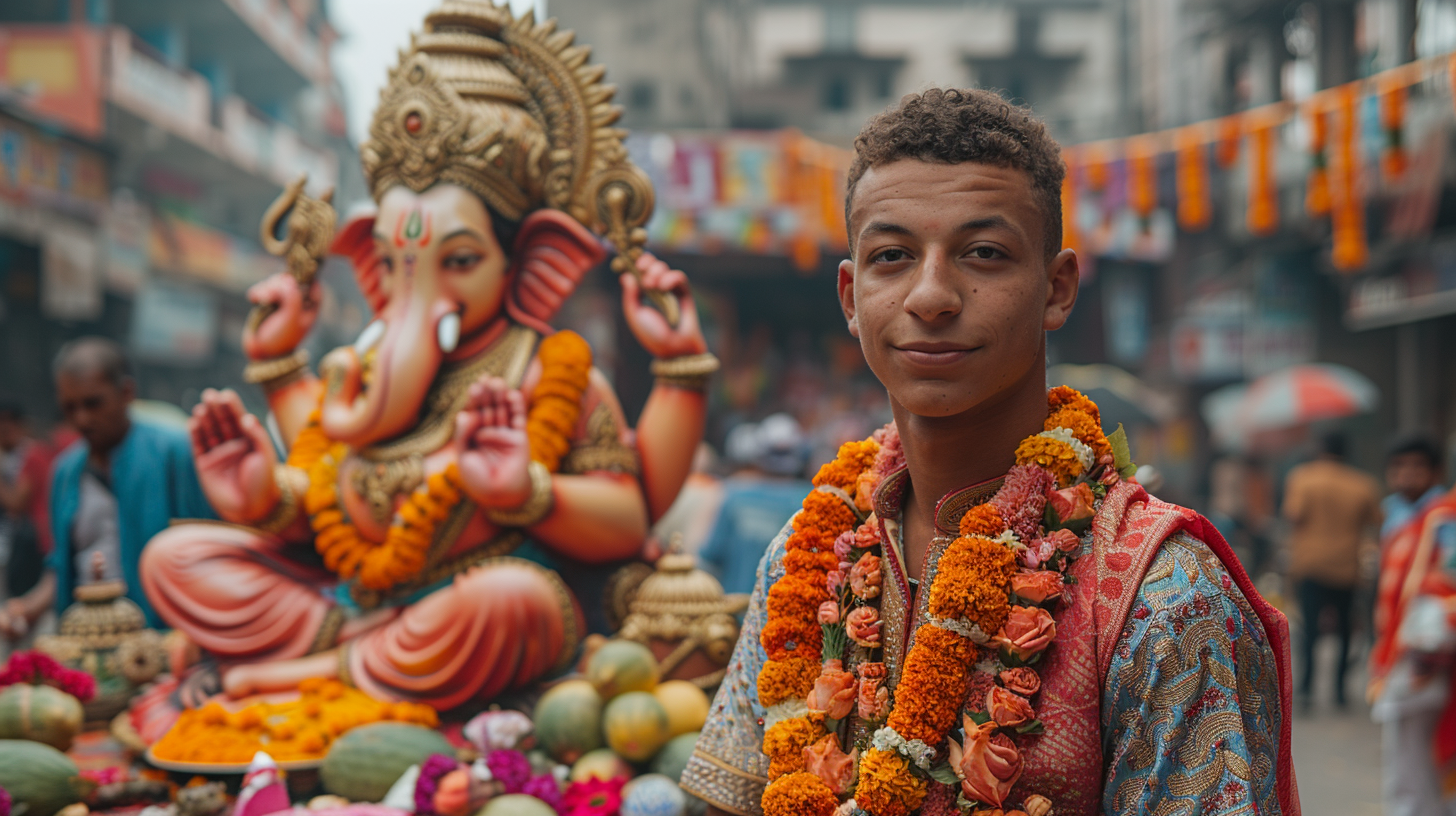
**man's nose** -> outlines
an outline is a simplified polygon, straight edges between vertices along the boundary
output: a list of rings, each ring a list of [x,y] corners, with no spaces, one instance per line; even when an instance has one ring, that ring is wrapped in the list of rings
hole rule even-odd
[[[922,320],[931,321],[947,316],[958,314],[963,306],[963,298],[958,286],[959,271],[944,251],[932,250],[926,253],[913,278],[912,286],[904,301],[904,309]]]

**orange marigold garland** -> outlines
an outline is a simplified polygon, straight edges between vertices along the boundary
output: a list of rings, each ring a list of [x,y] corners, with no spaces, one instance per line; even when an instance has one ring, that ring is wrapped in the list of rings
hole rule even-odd
[[[338,494],[339,468],[349,452],[348,446],[329,439],[320,425],[320,411],[316,408],[294,442],[287,462],[307,473],[309,485],[302,502],[315,535],[315,546],[327,567],[345,581],[356,579],[365,590],[384,591],[410,580],[423,570],[439,525],[447,519],[463,497],[458,466],[452,462],[409,495],[399,508],[381,543],[363,536],[342,510]],[[537,350],[542,366],[541,380],[533,391],[527,418],[527,436],[532,458],[554,472],[570,446],[581,411],[581,401],[588,385],[592,359],[590,346],[575,332],[562,331],[544,339]]]
[[[928,620],[918,627],[884,724],[861,747],[857,784],[842,810],[874,816],[908,816],[924,803],[932,781],[960,768],[932,768],[938,756],[963,756],[958,744],[948,738],[962,711],[946,701],[965,700],[971,688],[994,691],[1003,708],[1009,702],[1028,712],[1041,684],[1033,667],[1056,634],[1049,608],[1059,602],[1063,573],[1081,546],[1075,532],[1069,537],[1060,517],[1046,506],[1068,507],[1067,495],[1097,497],[1119,478],[1113,448],[1102,433],[1097,406],[1074,389],[1059,386],[1048,393],[1048,414],[1043,431],[1020,443],[1016,467],[994,499],[970,509],[959,522],[960,536],[941,554],[929,587]],[[769,656],[759,676],[759,698],[768,711],[764,750],[772,762],[762,804],[766,816],[832,816],[840,805],[831,781],[805,771],[802,748],[825,731],[825,716],[843,716],[834,704],[849,675],[840,668],[850,638],[872,659],[881,645],[866,621],[877,621],[880,573],[874,554],[883,546],[882,531],[873,513],[863,519],[865,495],[904,460],[892,425],[868,441],[844,445],[835,461],[822,468],[786,543],[785,576],[770,590],[767,619],[760,639]],[[1015,737],[1042,729],[1040,721],[1022,716],[1006,729],[991,720],[984,702],[967,701],[967,727],[1015,751]],[[1013,806],[1003,801],[1015,780],[1002,787],[962,783],[961,810],[992,812]],[[884,663],[863,661],[855,673],[879,683]],[[867,709],[861,696],[860,717],[884,716],[874,705]],[[817,658],[823,660],[822,676],[816,676]],[[1066,523],[1085,522],[1075,514]]]

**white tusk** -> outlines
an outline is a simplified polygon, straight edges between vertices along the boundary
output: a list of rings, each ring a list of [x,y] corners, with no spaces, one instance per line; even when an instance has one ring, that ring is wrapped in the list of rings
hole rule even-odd
[[[382,320],[374,320],[363,330],[354,344],[355,352],[362,356],[375,346],[383,336],[386,326]]]
[[[461,325],[460,316],[456,311],[443,316],[437,326],[437,341],[442,352],[448,354],[456,350],[460,337]]]

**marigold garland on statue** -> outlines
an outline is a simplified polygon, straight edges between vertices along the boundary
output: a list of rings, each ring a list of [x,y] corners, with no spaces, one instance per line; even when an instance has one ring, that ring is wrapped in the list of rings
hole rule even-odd
[[[439,526],[449,517],[461,500],[462,490],[458,466],[453,462],[431,476],[400,505],[382,543],[366,538],[345,515],[338,498],[339,468],[350,451],[347,445],[329,439],[320,425],[320,410],[315,410],[296,439],[287,463],[306,472],[309,484],[303,503],[315,536],[315,546],[327,567],[345,581],[355,579],[365,590],[384,591],[410,580],[422,571]],[[588,385],[592,359],[590,346],[576,333],[563,330],[542,340],[537,354],[543,365],[540,380],[532,393],[526,432],[532,458],[554,473],[570,445],[581,411],[581,401]]]
[[[878,649],[880,558],[883,530],[865,498],[904,458],[893,425],[868,440],[844,445],[835,460],[821,469],[786,542],[785,574],[770,591],[762,643],[769,657],[759,675],[759,701],[769,710],[763,751],[772,759],[762,805],[766,816],[832,816],[836,811],[883,816],[908,816],[927,800],[933,780],[961,779],[959,809],[970,814],[1006,809],[1023,764],[1017,741],[1043,731],[1031,702],[1042,686],[1034,667],[1057,634],[1050,610],[1061,601],[1065,570],[1083,547],[1079,535],[1107,487],[1119,479],[1114,447],[1102,433],[1098,407],[1072,388],[1051,389],[1044,430],[1020,443],[1012,470],[993,499],[969,509],[959,521],[959,535],[942,553],[929,588],[928,617],[917,629],[891,702],[884,699],[884,664],[872,661]],[[857,784],[847,791],[832,763],[810,762],[819,736],[838,731],[833,717],[849,715],[841,700],[858,698],[860,714],[878,722],[888,701],[888,718],[859,749]],[[991,753],[1005,774],[990,783],[972,767]],[[851,642],[868,658],[851,675],[841,663]],[[949,735],[963,715],[962,706],[946,701],[964,701],[965,749]],[[1044,812],[1045,797],[1033,794],[1025,798]],[[952,766],[933,766],[936,757],[950,754]]]

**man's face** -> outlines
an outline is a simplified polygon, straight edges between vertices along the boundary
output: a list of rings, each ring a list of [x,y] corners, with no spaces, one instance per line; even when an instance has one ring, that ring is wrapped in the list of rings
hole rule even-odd
[[[8,416],[0,416],[0,450],[10,451],[19,445],[24,439],[24,424],[19,418]]]
[[[1392,456],[1387,465],[1386,478],[1389,489],[1404,495],[1411,500],[1417,499],[1437,483],[1438,474],[1426,457],[1419,453],[1410,452]]]
[[[1075,301],[1079,281],[1075,254],[1065,249],[1048,264],[1044,250],[1044,218],[1035,201],[1029,176],[1023,171],[978,163],[946,164],[904,159],[869,169],[859,181],[851,205],[850,220],[853,260],[840,263],[839,294],[851,333],[860,339],[867,362],[895,401],[914,415],[932,417],[954,416],[992,402],[1032,376],[1044,380],[1045,332],[1062,327]]]
[[[88,443],[93,451],[107,451],[119,444],[129,428],[127,409],[133,397],[133,386],[129,383],[118,385],[111,382],[100,372],[62,373],[56,380],[59,405],[65,418]]]

